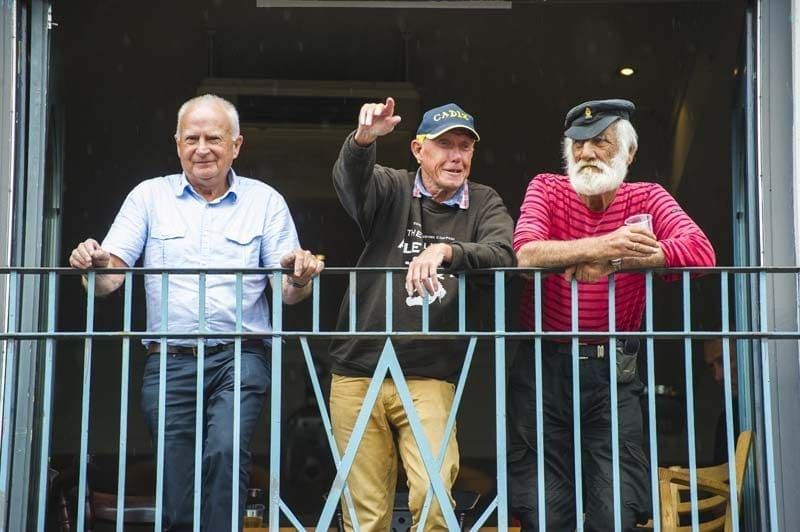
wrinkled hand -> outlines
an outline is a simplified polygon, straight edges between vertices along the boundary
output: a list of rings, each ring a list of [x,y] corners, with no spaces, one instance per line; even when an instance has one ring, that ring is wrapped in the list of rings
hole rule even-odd
[[[324,268],[324,262],[314,255],[309,251],[298,248],[281,257],[280,262],[281,267],[286,268],[292,268],[293,272],[288,275],[289,281],[298,285],[306,285],[311,279],[319,274]]]
[[[659,252],[660,248],[653,233],[644,228],[632,226],[621,226],[617,230],[597,238],[599,238],[602,248],[597,257],[600,262],[605,262],[611,259],[628,257],[637,258],[645,258]]]
[[[363,105],[360,110],[359,117],[359,124],[354,138],[357,144],[364,146],[371,144],[379,137],[391,133],[401,120],[400,116],[394,114],[395,103],[393,97],[388,97],[385,103],[368,103]]]
[[[607,276],[614,271],[613,267],[608,261],[600,262],[582,263],[566,268],[563,274],[565,280],[569,283],[573,277],[582,282],[594,283]]]
[[[108,267],[111,259],[110,253],[101,248],[99,243],[95,240],[90,238],[79,244],[71,253],[69,259],[69,264],[74,268],[80,269],[99,268],[104,268]]]
[[[452,250],[448,244],[432,244],[421,253],[413,259],[409,265],[405,282],[405,287],[408,295],[411,296],[416,292],[419,296],[424,296],[425,293],[432,295],[439,291],[440,285],[437,274],[437,270],[447,259]]]

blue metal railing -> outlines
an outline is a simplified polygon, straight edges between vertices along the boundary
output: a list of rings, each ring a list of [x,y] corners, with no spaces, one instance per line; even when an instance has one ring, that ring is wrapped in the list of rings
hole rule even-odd
[[[186,337],[197,341],[198,375],[194,479],[202,479],[203,389],[204,340],[210,336],[234,341],[234,404],[233,449],[240,447],[241,341],[251,338],[271,338],[271,363],[269,479],[269,529],[278,530],[283,518],[298,530],[305,526],[281,497],[281,431],[283,340],[298,338],[337,473],[315,524],[317,530],[328,530],[341,499],[353,517],[354,504],[345,483],[382,381],[389,376],[394,380],[431,482],[422,510],[421,522],[425,523],[435,496],[451,529],[458,529],[458,522],[438,471],[443,461],[447,438],[438,450],[430,448],[418,417],[393,346],[394,339],[467,339],[468,344],[445,434],[453,430],[478,339],[493,339],[494,351],[496,493],[471,528],[477,530],[495,516],[499,530],[506,530],[509,523],[506,456],[506,342],[511,339],[533,340],[537,449],[544,449],[542,397],[542,341],[566,333],[542,331],[542,286],[547,270],[490,270],[493,281],[494,322],[492,331],[468,330],[467,317],[467,273],[459,273],[458,330],[430,330],[428,297],[423,298],[420,331],[395,331],[392,295],[393,275],[405,275],[404,268],[328,268],[313,286],[309,327],[286,331],[281,300],[281,271],[272,271],[272,330],[242,331],[242,290],[244,276],[265,273],[260,269],[227,270],[219,269],[187,270],[134,268],[102,271],[125,274],[122,329],[102,332],[95,329],[95,300],[96,272],[87,273],[86,320],[84,331],[58,330],[54,295],[60,282],[77,282],[75,270],[64,268],[4,268],[0,274],[8,277],[10,301],[8,332],[0,334],[0,341],[6,341],[6,371],[13,372],[17,343],[27,341],[42,342],[41,442],[30,454],[38,457],[36,530],[44,531],[48,500],[47,471],[50,454],[52,401],[57,340],[84,340],[77,502],[77,530],[85,528],[91,385],[94,339],[120,339],[122,356],[117,493],[117,515],[123,514],[125,504],[128,412],[131,340],[159,338],[160,350],[158,432],[156,445],[155,522],[161,522],[163,507],[164,446],[167,340]],[[739,530],[739,504],[737,498],[730,341],[749,340],[759,349],[762,381],[757,383],[763,403],[765,426],[759,428],[767,463],[766,482],[771,523],[777,523],[775,464],[773,449],[768,340],[799,340],[800,332],[768,330],[766,275],[799,275],[799,268],[707,268],[646,271],[644,329],[636,332],[615,330],[616,290],[613,276],[609,278],[609,332],[578,332],[578,282],[572,281],[572,397],[580,397],[579,341],[586,337],[608,336],[611,368],[616,364],[616,339],[642,338],[646,363],[647,417],[653,516],[660,516],[658,469],[655,352],[656,340],[677,340],[683,343],[683,353],[692,530],[699,530],[697,454],[692,340],[722,338],[724,365],[724,400],[733,530]],[[385,339],[383,349],[360,411],[351,439],[344,449],[337,448],[309,342],[314,338],[356,337]],[[161,324],[167,324],[170,274],[198,276],[198,331],[184,332],[133,330],[133,279],[144,274],[161,276]],[[205,305],[208,277],[223,274],[236,275],[236,327],[230,332],[207,332]],[[383,331],[358,331],[357,284],[359,275],[384,275],[386,291],[385,326]],[[678,274],[681,286],[682,326],[678,331],[654,329],[653,276],[662,273]],[[692,329],[691,274],[720,277],[720,330]],[[757,302],[761,310],[760,323],[751,330],[731,329],[729,295],[732,276],[757,276]],[[534,331],[509,330],[506,314],[508,278],[522,273],[533,280]],[[24,276],[37,276],[46,281],[46,322],[23,331],[15,311]],[[319,310],[324,297],[341,299],[341,291],[326,289],[330,276],[347,276],[349,307],[346,331],[322,330]],[[611,379],[612,478],[615,530],[621,530],[621,488],[617,384]],[[545,530],[546,507],[543,453],[538,453],[537,491],[540,529]],[[0,465],[0,481],[7,481],[13,463],[9,427],[4,426]],[[582,458],[579,444],[574,451],[576,515],[583,516]],[[239,454],[234,452],[231,529],[239,527]],[[201,482],[195,481],[193,497],[195,531],[200,529]],[[574,440],[580,442],[581,406],[578,400],[572,402]],[[4,420],[11,420],[10,401],[4,401]],[[653,529],[661,530],[660,518],[654,518]],[[583,530],[582,519],[578,519],[577,530]],[[124,530],[121,519],[116,530]],[[10,385],[5,394],[15,392]]]

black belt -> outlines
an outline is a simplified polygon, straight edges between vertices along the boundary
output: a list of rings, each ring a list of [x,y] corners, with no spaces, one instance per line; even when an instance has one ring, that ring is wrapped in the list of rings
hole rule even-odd
[[[588,344],[578,344],[578,354],[580,359],[605,359],[608,355],[608,343]],[[572,342],[565,343],[543,340],[543,345],[547,345],[550,350],[559,354],[572,355]],[[627,339],[617,339],[617,344],[623,347],[626,353],[634,354],[638,352],[639,342],[639,338],[629,338]]]
[[[167,354],[176,354],[197,356],[197,345],[187,346],[167,345],[166,350]],[[205,346],[205,356],[209,356],[227,350],[234,349],[234,342],[227,343],[210,346]],[[251,350],[264,350],[264,345],[261,340],[253,339],[241,341],[241,348]],[[160,353],[161,349],[160,343],[149,343],[147,350],[147,354],[153,354]]]

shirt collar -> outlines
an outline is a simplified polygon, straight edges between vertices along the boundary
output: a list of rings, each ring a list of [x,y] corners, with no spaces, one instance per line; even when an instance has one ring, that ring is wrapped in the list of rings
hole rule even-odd
[[[461,209],[468,209],[469,205],[469,199],[468,182],[466,179],[462,185],[451,198],[441,203],[448,206],[457,206]],[[423,184],[421,176],[421,169],[418,169],[415,178],[414,186],[412,192],[412,197],[418,198],[424,196],[430,198],[432,197]]]
[[[217,203],[222,201],[230,195],[233,202],[238,198],[239,179],[232,167],[228,173],[228,177],[227,177],[229,186],[227,191],[220,197],[216,199],[213,203]],[[174,192],[176,196],[180,197],[186,192],[197,197],[200,197],[194,190],[189,182],[185,172],[182,172],[178,181],[174,187]]]

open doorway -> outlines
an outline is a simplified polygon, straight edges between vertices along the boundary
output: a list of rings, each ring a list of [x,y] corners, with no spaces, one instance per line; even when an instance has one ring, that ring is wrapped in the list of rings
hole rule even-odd
[[[396,95],[404,125],[378,153],[382,164],[409,167],[408,145],[422,110],[454,100],[476,117],[482,138],[473,163],[472,178],[497,189],[515,218],[528,181],[536,173],[561,170],[560,145],[564,113],[578,101],[619,96],[636,102],[640,149],[629,178],[662,183],[711,237],[721,265],[734,264],[731,220],[731,114],[738,78],[745,2],[513,2],[512,9],[431,9],[259,8],[255,0],[178,1],[150,5],[92,0],[55,5],[54,46],[59,47],[64,109],[64,196],[61,258],[83,237],[102,238],[128,191],[142,179],[174,172],[179,168],[172,139],[177,108],[186,99],[206,89],[228,96],[241,108],[245,141],[236,172],[272,183],[288,200],[304,246],[326,254],[330,266],[352,266],[361,248],[359,233],[338,203],[330,183],[330,168],[362,102]],[[61,341],[58,360],[52,454],[65,460],[78,452],[82,345]],[[119,347],[108,341],[108,356],[98,357],[94,371],[90,446],[97,460],[116,459],[118,406],[108,398],[118,397]],[[489,389],[477,384],[467,389],[458,426],[463,462],[480,472],[491,471],[494,435],[483,429],[494,414]],[[153,451],[138,409],[138,392],[144,354],[132,365],[128,451],[146,463]],[[308,398],[301,356],[287,358],[286,417],[304,409]],[[73,310],[86,298],[78,284],[62,285],[59,327],[66,330],[83,329],[82,314]],[[659,284],[657,320],[660,328],[680,328],[680,295]],[[680,349],[666,342],[659,350],[656,375],[666,386],[682,383],[682,369],[671,361]],[[120,299],[99,300],[97,329],[117,328],[122,316]],[[685,453],[683,433],[666,432],[659,448],[665,463],[680,462]],[[716,297],[713,282],[703,286],[693,319],[711,321]],[[696,398],[703,419],[715,419],[720,394],[700,383],[708,401]],[[323,302],[322,322],[334,323],[340,297],[330,297]],[[268,448],[266,422],[254,437],[263,456]],[[712,451],[701,442],[713,439],[712,430],[699,435],[701,459]],[[493,372],[489,356],[475,356],[477,366]],[[141,303],[134,316],[135,327],[143,328],[144,312]],[[319,347],[321,373],[325,373],[325,345]],[[635,69],[631,77],[619,73],[625,66]],[[302,309],[288,319],[304,319]]]

